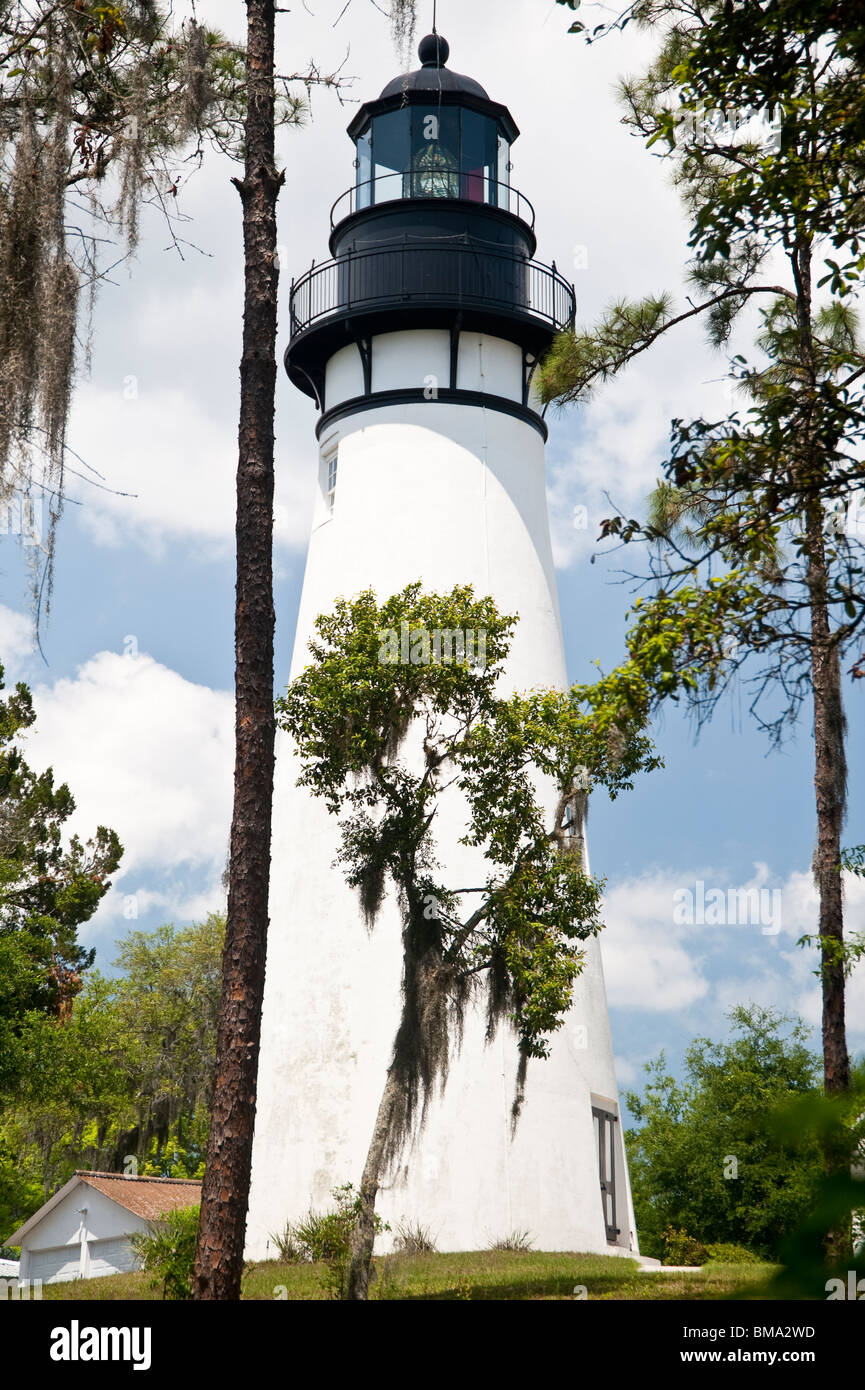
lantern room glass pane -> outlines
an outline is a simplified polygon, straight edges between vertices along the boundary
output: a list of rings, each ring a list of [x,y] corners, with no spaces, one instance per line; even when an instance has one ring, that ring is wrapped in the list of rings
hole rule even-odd
[[[356,143],[357,157],[357,176],[356,180],[357,190],[356,207],[361,208],[369,207],[372,199],[372,162],[370,133],[368,131],[359,137]]]
[[[409,168],[411,143],[411,108],[407,107],[375,118],[372,123],[372,157],[374,165],[374,188],[373,201],[377,203],[403,197],[403,174]]]
[[[456,198],[460,196],[459,143],[460,127],[460,113],[457,107],[437,107],[432,109],[416,105],[412,110],[412,153],[408,197],[445,197]]]
[[[415,103],[373,118],[367,130],[356,139],[357,155],[356,204],[358,208],[402,198],[455,198],[502,207],[509,207],[509,144],[500,132],[497,119],[457,105],[438,105],[432,95],[429,103]]]
[[[510,145],[500,133],[497,137],[497,201],[498,205],[511,211],[519,211],[518,205],[512,208],[511,203],[510,180]]]
[[[510,170],[509,165],[510,145],[504,137],[499,134],[497,138],[497,178],[499,184],[509,186],[510,182]]]
[[[461,113],[461,153],[462,197],[472,201],[496,204],[496,122],[492,119],[465,108]]]

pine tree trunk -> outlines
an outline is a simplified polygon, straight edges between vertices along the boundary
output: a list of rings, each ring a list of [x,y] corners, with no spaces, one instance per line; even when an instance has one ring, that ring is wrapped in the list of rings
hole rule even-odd
[[[831,632],[829,616],[829,584],[822,505],[810,505],[806,514],[807,577],[811,628],[811,658],[814,719],[817,842],[812,865],[819,895],[823,1012],[824,1087],[827,1094],[841,1093],[849,1087],[849,1059],[846,1047],[842,880],[840,862],[841,840],[846,804],[847,777],[844,722],[839,655]],[[809,394],[816,394],[817,384],[812,323],[812,248],[810,235],[800,231],[791,260],[796,288],[796,308],[803,381]],[[800,439],[801,485],[806,489],[821,476],[824,468],[820,438],[815,435],[814,421],[806,416]]]
[[[369,1274],[375,1235],[375,1206],[389,1142],[394,1114],[399,1103],[402,1083],[398,1075],[396,1066],[392,1064],[389,1069],[380,1102],[360,1185],[361,1208],[352,1236],[350,1262],[345,1296],[347,1301],[366,1301],[368,1297]]]
[[[817,843],[814,859],[814,872],[819,892],[819,930],[822,951],[824,1084],[827,1095],[847,1091],[849,1084],[849,1063],[845,1027],[845,986],[844,967],[839,948],[843,945],[843,912],[840,861],[846,778],[840,669],[836,646],[817,639],[812,647],[812,673],[814,692],[815,756],[815,786],[817,810]],[[823,628],[826,616],[824,608],[813,615],[814,625]]]
[[[237,485],[236,683],[234,805],[231,832],[227,921],[217,1042],[217,1062],[192,1295],[197,1300],[239,1300],[249,1189],[267,933],[274,751],[272,541],[277,298],[276,203],[282,179],[274,164],[274,0],[247,0],[248,109],[245,124],[245,168],[243,181],[234,180],[242,200],[245,283]]]
[[[811,594],[811,651],[814,718],[817,841],[812,865],[819,895],[819,933],[821,948],[822,1024],[825,1094],[842,1095],[849,1088],[850,1072],[845,1023],[845,978],[843,952],[843,908],[840,854],[846,799],[845,730],[838,649],[831,637],[826,599],[826,574],[821,533],[817,556],[812,549],[809,570]],[[841,1131],[825,1136],[824,1166],[829,1177],[849,1170],[850,1153]],[[851,1233],[849,1220],[828,1232],[825,1241],[826,1255],[832,1262],[841,1261],[850,1251]]]
[[[829,584],[822,505],[810,505],[806,517],[814,730],[817,839],[812,865],[819,896],[819,932],[821,951],[822,1025],[825,1094],[840,1095],[849,1089],[850,1069],[846,1042],[841,841],[846,805],[847,766],[839,652],[831,632],[829,612]],[[812,322],[812,239],[810,233],[799,231],[791,261],[796,287],[796,304],[804,382],[812,396],[816,395],[818,378],[815,361]],[[823,472],[821,441],[815,434],[813,419],[806,419],[801,435],[802,482],[806,490]],[[843,1133],[839,1128],[824,1138],[824,1165],[828,1177],[849,1171],[850,1153]],[[828,1259],[841,1259],[850,1247],[850,1221],[827,1232],[824,1243]]]

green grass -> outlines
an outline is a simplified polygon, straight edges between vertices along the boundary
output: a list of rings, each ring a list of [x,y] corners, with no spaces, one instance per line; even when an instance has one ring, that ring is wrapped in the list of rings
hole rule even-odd
[[[695,1274],[641,1274],[635,1261],[620,1258],[563,1252],[554,1253],[486,1251],[379,1257],[375,1260],[371,1298],[407,1301],[459,1300],[573,1300],[575,1285],[585,1285],[588,1299],[623,1300],[662,1300],[741,1298],[760,1297],[762,1288],[775,1269],[770,1264],[710,1265]],[[243,1298],[250,1300],[319,1300],[324,1298],[324,1265],[288,1264],[272,1261],[249,1266],[244,1276]],[[44,1287],[44,1299],[142,1300],[159,1298],[159,1291],[150,1287],[151,1275],[135,1273]]]

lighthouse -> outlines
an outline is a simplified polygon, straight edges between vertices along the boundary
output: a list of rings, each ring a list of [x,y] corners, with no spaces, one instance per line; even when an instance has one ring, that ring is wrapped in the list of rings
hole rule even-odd
[[[567,686],[545,490],[546,425],[532,391],[534,369],[556,333],[574,322],[574,290],[555,268],[536,259],[535,209],[511,181],[511,148],[520,133],[507,107],[492,100],[478,82],[449,68],[446,40],[433,33],[419,45],[420,68],[392,81],[351,120],[355,181],[331,206],[330,256],[292,283],[286,369],[291,383],[315,401],[318,482],[290,677],[304,670],[316,617],[368,588],[382,601],[414,581],[440,594],[465,583],[519,617],[501,692]],[[269,938],[247,1244],[249,1258],[274,1257],[273,1234],[311,1209],[328,1209],[334,1187],[359,1182],[399,1019],[402,954],[399,906],[386,899],[372,931],[335,861],[339,830],[323,804],[296,784],[300,768],[284,735],[277,755]],[[392,1229],[382,1248],[404,1227],[428,1226],[440,1250],[480,1249],[520,1231],[539,1249],[634,1254],[637,1248],[599,945],[592,937],[564,1026],[553,1036],[548,1059],[529,1061],[519,1122],[511,1116],[518,1065],[516,1037],[507,1021],[488,1039],[484,1013],[470,1011],[444,1087],[430,1102],[424,1125],[397,1160],[379,1191],[378,1211]],[[455,854],[466,854],[456,822],[449,828]]]

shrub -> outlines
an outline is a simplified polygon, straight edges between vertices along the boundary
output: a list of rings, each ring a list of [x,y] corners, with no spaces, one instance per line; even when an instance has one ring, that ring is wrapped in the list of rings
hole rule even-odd
[[[820,1060],[809,1048],[807,1027],[754,1005],[732,1010],[730,1039],[716,1042],[699,1036],[686,1051],[683,1080],[673,1079],[662,1055],[648,1066],[643,1093],[626,1095],[627,1103],[639,1127],[626,1131],[626,1145],[640,1247],[648,1255],[664,1258],[663,1231],[670,1227],[692,1233],[703,1243],[741,1244],[765,1258],[779,1260],[784,1242],[797,1229],[802,1212],[812,1210],[825,1165],[818,1128],[809,1117],[811,1108],[821,1098]],[[797,1096],[804,1109],[797,1123],[787,1123],[788,1110]]]
[[[488,1247],[491,1251],[516,1252],[527,1252],[533,1250],[533,1239],[530,1231],[517,1229],[490,1242]]]
[[[323,1213],[310,1209],[302,1219],[295,1223],[287,1222],[282,1232],[271,1234],[281,1258],[290,1263],[305,1262],[321,1262],[327,1266],[323,1278],[325,1290],[332,1296],[341,1298],[344,1294],[354,1228],[361,1211],[361,1198],[350,1182],[332,1190],[332,1196],[336,1204],[335,1209]],[[376,1215],[375,1219],[375,1235],[391,1228]]]
[[[738,1264],[761,1263],[761,1256],[741,1245],[733,1243],[715,1243],[706,1245],[708,1261],[716,1263]]]
[[[146,1231],[133,1233],[131,1242],[138,1255],[142,1269],[155,1273],[150,1287],[158,1287],[161,1281],[163,1299],[169,1301],[190,1300],[192,1293],[192,1277],[198,1230],[200,1207],[196,1206],[178,1209],[165,1214],[160,1220],[150,1223]]]
[[[336,1211],[320,1213],[311,1210],[294,1228],[295,1238],[306,1259],[313,1262],[325,1261],[340,1258],[348,1252],[354,1223],[353,1213],[347,1209],[348,1203],[344,1201]]]
[[[663,1265],[701,1266],[708,1260],[708,1251],[700,1241],[691,1236],[684,1230],[677,1230],[669,1226],[661,1233],[664,1247]]]
[[[436,1244],[429,1227],[416,1223],[402,1223],[397,1226],[397,1237],[395,1243],[396,1250],[401,1253],[415,1255],[431,1253],[436,1252]]]
[[[273,1242],[282,1261],[288,1263],[300,1263],[308,1258],[305,1249],[298,1239],[295,1229],[288,1220],[281,1232],[272,1232],[269,1237]]]

